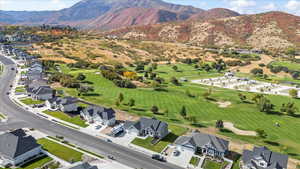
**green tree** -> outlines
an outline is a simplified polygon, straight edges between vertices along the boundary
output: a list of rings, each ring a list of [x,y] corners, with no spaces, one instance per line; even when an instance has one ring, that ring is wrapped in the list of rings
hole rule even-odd
[[[78,80],[82,81],[86,79],[86,76],[84,74],[80,73],[79,73],[76,78]]]
[[[293,98],[298,98],[298,90],[294,89],[290,89],[292,90],[289,90],[289,95]]]
[[[195,116],[191,116],[187,119],[189,119],[189,122],[190,120],[192,124],[197,124],[198,122],[197,117]]]
[[[171,68],[175,71],[178,71],[178,67],[175,65]]]
[[[187,111],[185,106],[182,106],[182,108],[180,112],[180,115],[184,118],[188,117],[187,116]]]
[[[267,137],[267,133],[265,131],[261,129],[257,129],[256,131],[257,135],[261,138],[266,138]]]
[[[118,99],[120,103],[122,103],[124,99],[124,97],[123,93],[119,93]]]
[[[295,105],[294,103],[290,102],[286,104],[282,104],[282,106],[280,110],[283,114],[286,114],[291,116],[295,115],[298,110],[298,109]]]
[[[159,112],[159,108],[156,106],[152,106],[151,108],[151,112],[155,113],[153,114],[158,114]]]
[[[131,98],[129,101],[128,106],[132,107],[135,106],[135,100]]]
[[[86,94],[90,92],[93,92],[94,90],[93,86],[82,85],[81,84],[79,88],[77,88],[77,89],[79,93],[79,97],[81,94]]]
[[[243,101],[243,103],[246,102],[247,98],[245,94],[244,96],[242,93],[239,93],[238,95],[242,103]]]
[[[216,128],[222,129],[223,127],[224,129],[224,122],[221,120],[217,120],[216,124]]]

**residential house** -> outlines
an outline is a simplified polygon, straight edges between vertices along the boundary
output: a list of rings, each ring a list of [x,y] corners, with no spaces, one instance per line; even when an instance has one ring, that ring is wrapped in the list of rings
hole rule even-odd
[[[27,81],[28,80],[33,80],[42,79],[42,73],[38,70],[31,70],[32,71],[28,71],[26,74]]]
[[[244,169],[287,169],[288,159],[288,155],[286,155],[270,151],[268,148],[264,147],[254,147],[253,151],[245,150],[243,152],[242,160],[241,164],[241,168]]]
[[[124,126],[125,130],[129,133],[135,133],[139,135],[140,136],[149,136],[158,139],[162,139],[168,135],[169,134],[168,125],[167,123],[161,121],[154,118],[141,118],[140,120],[135,122],[127,121],[125,122]]]
[[[55,96],[55,90],[53,89],[49,86],[42,86],[38,87],[39,88],[33,90],[31,94],[32,99],[39,100],[46,100],[44,101],[51,99]]]
[[[31,95],[31,93],[35,90],[36,90],[41,86],[47,86],[47,81],[43,79],[35,79],[37,80],[26,81],[25,83],[25,87],[28,94]]]
[[[107,108],[93,105],[94,106],[90,106],[82,110],[80,114],[84,119],[90,123],[100,123],[104,125],[112,126],[115,125],[116,121],[115,115],[115,111],[111,108]]]
[[[77,105],[78,99],[73,97],[65,97],[63,98],[59,97],[55,97],[51,99],[50,99],[45,102],[46,106],[49,107],[50,110],[59,111],[57,110],[64,112],[74,112],[78,110],[78,106]]]
[[[5,133],[1,135],[0,136],[0,165],[3,167],[11,166],[15,166],[29,160],[34,157],[39,155],[43,152],[41,147],[32,136],[27,135],[21,128],[17,130]]]
[[[86,162],[79,162],[75,163],[67,167],[59,168],[62,169],[98,169],[98,168],[97,166],[93,166]]]
[[[202,133],[198,132],[193,132],[191,135],[187,136],[182,136],[178,137],[174,143],[179,150],[187,150],[204,154],[215,158],[218,158],[223,159],[227,152],[228,152],[229,142],[216,136]]]

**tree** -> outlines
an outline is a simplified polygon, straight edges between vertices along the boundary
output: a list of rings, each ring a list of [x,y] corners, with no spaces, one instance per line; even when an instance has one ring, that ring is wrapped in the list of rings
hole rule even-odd
[[[266,138],[267,137],[267,133],[265,131],[261,129],[257,129],[256,131],[257,135],[261,138]]]
[[[118,108],[120,105],[120,101],[118,100],[116,100],[115,104]]]
[[[264,97],[262,97],[258,100],[257,105],[257,106],[261,112],[264,112],[269,113],[274,109],[274,105],[266,98]]]
[[[154,90],[159,91],[163,89],[163,86],[161,84],[156,81],[152,81],[151,84],[151,86]]]
[[[151,108],[151,112],[155,113],[153,114],[158,114],[159,110],[160,109],[156,106],[152,106]]]
[[[175,85],[177,86],[181,85],[180,84],[177,78],[175,77],[171,77],[170,82]]]
[[[137,77],[137,73],[128,71],[127,71],[123,73],[123,76],[127,78],[127,79],[131,79],[132,80],[136,78]]]
[[[292,90],[289,90],[289,95],[293,98],[298,98],[298,90],[294,89],[290,89]]]
[[[84,74],[80,73],[79,73],[76,78],[78,80],[82,81],[86,79],[86,76]]]
[[[217,120],[216,124],[216,128],[220,129],[224,128],[224,122],[221,120]]]
[[[82,93],[87,94],[89,92],[93,92],[94,90],[93,86],[82,85],[81,84],[79,88],[77,88],[77,89],[79,93],[80,96]]]
[[[175,65],[171,68],[175,71],[178,71],[178,67]]]
[[[263,69],[259,68],[255,68],[251,70],[251,73],[254,75],[259,76],[263,75]]]
[[[169,115],[169,110],[167,109],[164,111],[164,114],[167,118]]]
[[[132,107],[135,106],[135,100],[134,99],[130,99],[128,105],[128,106]]]
[[[180,112],[180,115],[184,118],[186,118],[187,114],[186,107],[184,106],[182,106],[182,108]]]
[[[144,71],[145,67],[144,64],[140,63],[138,63],[135,69],[135,71],[138,71],[136,72],[140,71]]]
[[[152,63],[151,66],[153,70],[156,70],[158,66],[158,64],[156,63]]]
[[[287,114],[291,116],[295,115],[295,114],[298,110],[298,109],[295,105],[294,103],[290,102],[286,104],[282,104],[282,106],[280,110],[282,113]]]
[[[192,124],[197,124],[198,122],[197,117],[195,116],[191,116],[187,119],[189,119],[189,122],[190,120]]]
[[[118,99],[120,103],[122,103],[124,99],[124,97],[123,93],[119,93]]]
[[[241,93],[238,94],[240,95],[238,95],[240,99],[243,103],[247,100],[247,97]]]

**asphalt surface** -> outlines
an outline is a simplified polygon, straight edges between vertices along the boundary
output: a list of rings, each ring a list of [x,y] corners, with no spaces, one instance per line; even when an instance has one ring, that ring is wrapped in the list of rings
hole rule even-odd
[[[182,169],[182,168],[169,163],[165,163],[153,160],[148,156],[144,154],[119,145],[113,143],[109,143],[105,141],[90,135],[83,133],[79,131],[68,128],[45,119],[23,109],[18,106],[8,97],[7,93],[16,75],[16,71],[10,69],[16,66],[11,60],[0,55],[0,60],[5,66],[4,70],[1,75],[0,80],[0,112],[8,116],[9,120],[5,123],[0,123],[0,130],[2,131],[10,129],[15,129],[24,127],[33,128],[52,136],[58,135],[63,137],[70,142],[78,145],[85,149],[98,153],[102,155],[113,155],[117,161],[128,166],[139,169]]]

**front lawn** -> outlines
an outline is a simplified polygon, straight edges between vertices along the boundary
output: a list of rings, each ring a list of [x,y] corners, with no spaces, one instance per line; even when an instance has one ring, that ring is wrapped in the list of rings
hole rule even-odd
[[[16,88],[15,92],[18,93],[22,93],[26,92],[25,88],[23,87],[16,87]]]
[[[218,163],[207,159],[206,158],[203,165],[203,169],[221,169],[222,165],[222,163]]]
[[[197,167],[200,161],[200,158],[193,156],[190,161],[189,163],[194,166]]]
[[[20,100],[21,102],[27,105],[42,104],[44,103],[44,101],[38,100],[34,100],[30,98],[28,98]]]
[[[32,161],[27,163],[19,168],[17,169],[34,169],[44,167],[42,166],[51,161],[52,161],[52,158],[45,156],[43,157],[41,157],[36,159]]]
[[[172,125],[170,125],[169,128],[172,132],[170,133],[163,139],[158,143],[154,145],[150,142],[154,139],[151,137],[149,137],[146,139],[135,138],[131,143],[135,145],[140,146],[147,149],[152,150],[152,151],[160,153],[166,146],[174,142],[178,137],[182,135],[186,132],[187,132],[187,129],[183,127]]]
[[[69,162],[77,162],[82,160],[82,157],[83,153],[76,151],[70,148],[52,141],[48,139],[44,138],[40,139],[37,142],[42,145],[43,149],[56,156],[58,156],[57,157]]]
[[[85,127],[89,126],[85,123],[85,121],[81,119],[79,115],[72,117],[62,112],[56,111],[51,111],[45,110],[47,111],[42,112],[51,116],[67,122],[77,125],[81,127]]]

